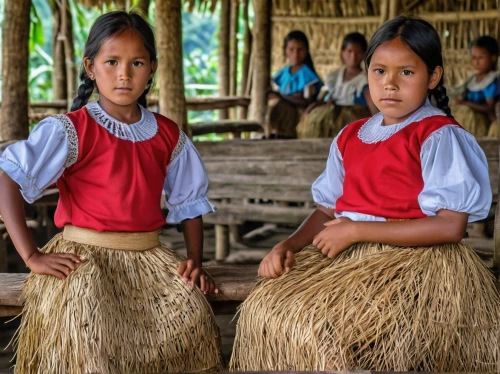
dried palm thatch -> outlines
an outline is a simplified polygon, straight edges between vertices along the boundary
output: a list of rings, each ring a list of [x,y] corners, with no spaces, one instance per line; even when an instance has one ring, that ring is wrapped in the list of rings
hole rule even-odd
[[[282,45],[284,38],[289,31],[296,29],[304,31],[309,38],[311,54],[318,72],[322,77],[342,64],[340,53],[340,49],[343,38],[347,33],[357,31],[364,34],[368,41],[381,24],[390,17],[399,14],[418,16],[427,20],[435,26],[443,42],[446,85],[455,85],[463,83],[474,71],[470,63],[468,47],[471,41],[481,35],[499,36],[499,12],[497,0],[461,1],[447,0],[443,1],[423,0],[362,0],[348,1],[326,0],[311,1],[293,0],[273,0],[273,10],[272,68],[275,72],[286,63]]]
[[[160,245],[150,250],[142,251],[115,250],[68,241],[59,234],[42,250],[46,253],[70,252],[89,260],[64,281],[51,276],[30,274],[23,290],[26,300],[20,329],[17,338],[17,373],[107,373],[188,372],[220,368],[219,335],[210,306],[199,290],[190,288],[175,272],[181,257],[174,252]]]
[[[325,257],[312,245],[296,255],[297,262],[290,271],[277,279],[261,280],[241,307],[231,367],[240,370],[343,370],[354,369],[390,371],[500,372],[500,300],[494,279],[481,261],[470,248],[463,244],[422,248],[396,247],[379,244],[358,243],[332,260]]]
[[[314,109],[307,114],[303,114],[297,127],[298,138],[334,138],[343,127],[350,123],[362,118],[369,117],[370,113],[369,110],[359,105],[353,106],[336,106],[324,105]]]
[[[491,122],[486,114],[476,111],[467,106],[463,105],[456,105],[453,103],[451,103],[450,107],[454,117],[466,130],[477,138],[479,138],[487,136],[490,126]]]

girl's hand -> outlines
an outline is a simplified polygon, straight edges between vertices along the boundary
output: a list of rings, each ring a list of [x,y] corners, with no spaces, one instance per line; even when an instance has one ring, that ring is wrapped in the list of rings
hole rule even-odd
[[[182,276],[185,282],[189,284],[193,289],[197,284],[204,295],[210,294],[216,294],[219,292],[214,281],[208,273],[200,266],[195,265],[195,262],[191,259],[180,262],[178,269],[178,274]]]
[[[83,259],[72,253],[52,253],[44,254],[38,251],[37,251],[25,262],[31,271],[37,274],[47,275],[51,275],[63,280],[64,280],[82,264],[87,259]]]
[[[454,98],[454,101],[456,105],[463,105],[465,103],[465,99],[462,97],[457,96],[457,97]]]
[[[267,92],[267,96],[269,99],[280,98],[281,98],[281,94],[279,92],[275,91],[271,88],[268,88]]]
[[[346,217],[342,217],[326,222],[325,225],[327,227],[314,237],[313,244],[326,256],[330,258],[334,258],[345,249],[356,243],[354,232],[354,226],[355,222]]]
[[[265,278],[276,278],[288,271],[293,265],[295,261],[294,253],[292,248],[282,243],[280,243],[274,247],[269,254],[267,254],[261,262],[258,271],[258,275]]]

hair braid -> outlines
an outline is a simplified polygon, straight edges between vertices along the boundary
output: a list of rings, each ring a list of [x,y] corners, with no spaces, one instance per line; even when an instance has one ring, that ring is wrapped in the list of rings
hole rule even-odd
[[[76,98],[74,99],[71,108],[71,112],[79,109],[86,105],[94,89],[94,82],[88,76],[85,70],[83,68],[80,77],[82,84],[79,86]]]
[[[150,87],[151,89],[153,79],[151,78],[150,78],[147,83],[147,85],[144,91],[137,101],[139,104],[145,108],[147,108],[147,100],[146,96],[150,90]]]
[[[446,89],[442,83],[441,81],[430,93],[434,98],[436,102],[437,107],[440,109],[445,112],[448,117],[453,118],[450,107],[448,106],[449,100],[449,99],[446,93]]]

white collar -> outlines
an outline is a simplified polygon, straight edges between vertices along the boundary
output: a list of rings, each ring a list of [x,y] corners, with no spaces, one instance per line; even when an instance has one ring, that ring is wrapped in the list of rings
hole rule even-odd
[[[428,117],[438,115],[447,116],[444,112],[432,106],[428,99],[427,99],[425,103],[405,121],[400,123],[386,126],[383,125],[383,114],[380,112],[371,117],[358,131],[358,137],[364,144],[372,144],[387,140],[389,138],[397,132],[413,122],[416,122]]]
[[[158,125],[154,114],[140,105],[139,106],[141,113],[141,118],[138,122],[131,124],[127,124],[117,120],[104,111],[98,102],[91,102],[86,105],[87,112],[96,122],[107,130],[111,134],[121,139],[136,142],[145,141],[154,137],[158,131]]]
[[[481,91],[484,89],[494,81],[499,78],[499,73],[496,71],[492,71],[489,73],[479,82],[476,81],[477,74],[474,74],[469,80],[466,85],[467,90],[472,91]]]

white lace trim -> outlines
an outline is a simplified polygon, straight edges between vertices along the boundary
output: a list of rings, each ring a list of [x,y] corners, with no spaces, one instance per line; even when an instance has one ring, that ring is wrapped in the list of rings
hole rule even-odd
[[[89,114],[96,122],[107,130],[111,134],[121,139],[133,142],[139,142],[148,140],[154,137],[158,131],[158,125],[155,117],[153,113],[139,105],[141,112],[141,118],[138,122],[131,124],[126,124],[115,119],[103,110],[97,102],[93,102],[86,105],[86,108]]]
[[[372,144],[387,140],[393,135],[410,124],[431,116],[439,115],[446,116],[444,112],[432,106],[428,99],[426,102],[421,108],[411,115],[408,119],[401,123],[385,126],[383,124],[383,114],[380,112],[369,119],[358,131],[358,137],[364,144]]]
[[[67,135],[68,149],[69,147],[68,156],[64,166],[67,168],[76,163],[78,156],[78,137],[74,126],[70,119],[66,115],[62,114],[57,114],[59,115],[54,115],[54,118],[61,122]]]
[[[499,73],[496,71],[491,71],[490,73],[479,82],[476,81],[477,74],[474,74],[469,80],[466,85],[467,89],[470,91],[481,91],[484,89],[494,81],[499,78]]]
[[[179,136],[178,142],[171,155],[171,157],[170,162],[171,162],[180,155],[187,141],[187,137],[185,133],[181,130]]]

